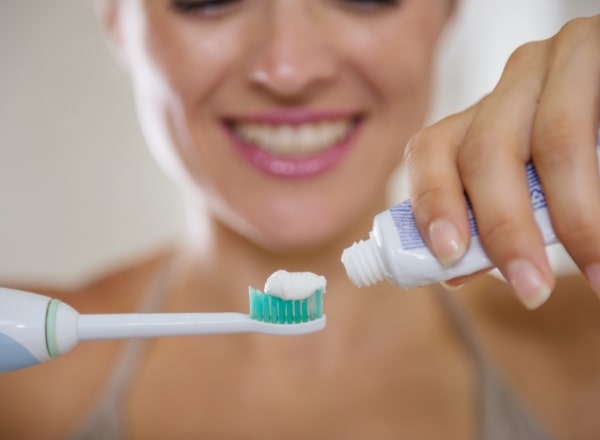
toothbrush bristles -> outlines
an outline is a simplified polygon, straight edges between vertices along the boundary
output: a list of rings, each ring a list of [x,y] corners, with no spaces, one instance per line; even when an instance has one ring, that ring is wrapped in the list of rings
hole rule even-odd
[[[322,317],[323,289],[317,289],[309,297],[299,300],[287,300],[270,295],[251,287],[249,288],[250,306],[250,317],[259,321],[280,324],[296,324],[313,321]]]

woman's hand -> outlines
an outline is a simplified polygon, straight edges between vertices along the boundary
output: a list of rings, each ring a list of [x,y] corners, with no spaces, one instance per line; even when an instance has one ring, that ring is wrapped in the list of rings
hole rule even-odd
[[[600,293],[600,183],[596,147],[600,118],[600,15],[569,21],[553,38],[523,45],[512,54],[498,83],[492,92],[478,103],[461,113],[453,115],[419,132],[407,145],[405,161],[415,217],[421,232],[430,248],[442,263],[449,265],[461,257],[469,243],[470,235],[464,191],[471,202],[482,243],[489,257],[528,308],[536,308],[549,297],[555,281],[540,232],[534,220],[524,167],[530,159],[536,168],[546,196],[550,216],[557,236],[596,292]]]

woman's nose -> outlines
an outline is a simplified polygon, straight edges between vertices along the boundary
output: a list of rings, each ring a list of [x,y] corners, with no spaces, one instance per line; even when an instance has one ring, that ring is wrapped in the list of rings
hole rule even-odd
[[[261,30],[257,31],[258,37],[249,72],[249,78],[252,83],[282,98],[291,98],[301,95],[333,80],[338,72],[337,60],[331,35],[319,19],[318,13],[310,8],[305,0],[273,2],[276,6],[271,7],[261,23]]]

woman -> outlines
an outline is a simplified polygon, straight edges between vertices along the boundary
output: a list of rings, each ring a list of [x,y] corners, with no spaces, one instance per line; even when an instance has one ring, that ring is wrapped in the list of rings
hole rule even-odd
[[[594,222],[600,213],[595,152],[599,107],[600,16],[572,21],[552,39],[527,45],[516,51],[496,89],[475,106],[419,132],[427,111],[435,47],[454,8],[451,0],[222,0],[103,0],[102,16],[109,38],[131,78],[142,128],[154,157],[180,185],[189,205],[189,231],[182,243],[94,281],[69,295],[34,289],[63,299],[83,313],[150,311],[247,311],[247,285],[259,286],[277,269],[314,272],[327,276],[326,331],[293,339],[253,334],[82,344],[69,354],[44,365],[0,376],[0,430],[6,438],[250,439],[255,438],[393,439],[402,438],[595,438],[600,432],[595,413],[600,400],[599,305],[592,289],[599,287],[600,233]],[[386,188],[389,176],[406,155],[416,218],[427,243],[445,265],[459,259],[468,243],[463,188],[471,198],[486,251],[510,284],[486,276],[456,280],[449,284],[469,283],[449,295],[433,285],[407,293],[386,282],[360,291],[351,284],[339,259],[343,249],[369,232],[374,215],[388,207]],[[533,221],[522,167],[532,157],[545,187],[555,229],[585,276],[554,281]]]

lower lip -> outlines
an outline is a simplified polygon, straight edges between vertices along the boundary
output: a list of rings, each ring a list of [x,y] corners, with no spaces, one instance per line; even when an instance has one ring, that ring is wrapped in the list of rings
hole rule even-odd
[[[233,133],[230,127],[225,127],[229,137],[233,140],[233,144],[242,157],[257,169],[270,175],[285,178],[304,178],[316,176],[324,173],[332,169],[342,162],[349,150],[359,130],[360,122],[357,122],[346,137],[334,145],[322,151],[302,157],[292,157],[279,155],[269,152],[254,145],[245,142]]]

